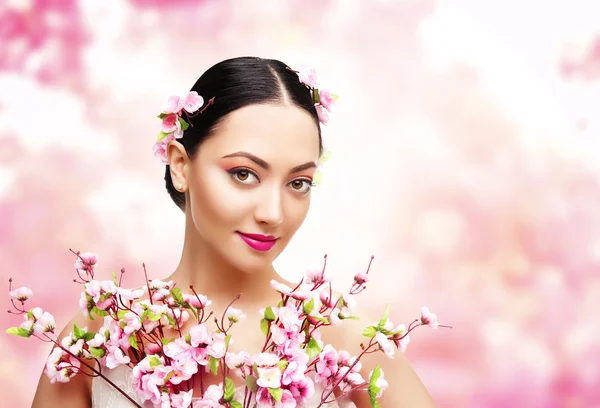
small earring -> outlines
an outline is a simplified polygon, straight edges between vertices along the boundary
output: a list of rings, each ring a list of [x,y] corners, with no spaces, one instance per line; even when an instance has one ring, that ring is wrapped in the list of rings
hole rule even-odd
[[[183,189],[183,185],[182,184],[178,184],[177,187],[178,190],[182,190]]]

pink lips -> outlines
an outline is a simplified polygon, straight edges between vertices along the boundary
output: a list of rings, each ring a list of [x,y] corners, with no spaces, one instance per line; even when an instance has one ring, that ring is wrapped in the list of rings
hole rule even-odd
[[[264,252],[268,251],[273,248],[277,241],[277,238],[273,236],[267,236],[259,234],[255,234],[243,233],[237,231],[238,234],[242,239],[247,244],[252,248],[258,251]]]

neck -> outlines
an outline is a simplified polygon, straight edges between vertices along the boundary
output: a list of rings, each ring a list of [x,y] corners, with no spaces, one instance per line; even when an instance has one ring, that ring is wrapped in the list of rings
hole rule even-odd
[[[229,304],[240,293],[242,298],[235,302],[234,307],[240,307],[245,304],[260,302],[271,296],[270,279],[280,279],[271,263],[263,270],[259,270],[249,273],[238,269],[221,256],[193,230],[186,228],[185,240],[179,265],[169,279],[174,280],[183,292],[190,292],[189,286],[192,285],[197,293],[206,295],[217,305]]]

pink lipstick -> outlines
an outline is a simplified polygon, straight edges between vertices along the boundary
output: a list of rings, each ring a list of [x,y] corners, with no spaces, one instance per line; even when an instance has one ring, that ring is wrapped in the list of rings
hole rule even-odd
[[[254,249],[258,251],[264,252],[268,251],[273,248],[277,241],[276,237],[269,235],[254,234],[244,233],[237,231],[237,233],[247,245]]]

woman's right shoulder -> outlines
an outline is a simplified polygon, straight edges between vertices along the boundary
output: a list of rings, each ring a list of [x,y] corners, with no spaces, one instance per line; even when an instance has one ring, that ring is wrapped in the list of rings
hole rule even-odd
[[[46,365],[44,361],[44,366],[33,401],[32,408],[38,408],[58,406],[65,408],[76,408],[91,407],[91,395],[92,377],[83,372],[91,373],[91,369],[86,369],[74,376],[66,383],[56,381],[52,384],[46,373]],[[97,318],[91,320],[85,316],[82,311],[78,311],[66,325],[56,338],[57,342],[61,344],[62,339],[70,335],[73,331],[75,325],[80,328],[86,328],[87,332],[95,333],[102,327],[103,319]],[[55,344],[49,353],[51,354],[57,346]],[[90,360],[85,361],[89,363],[94,362]]]

